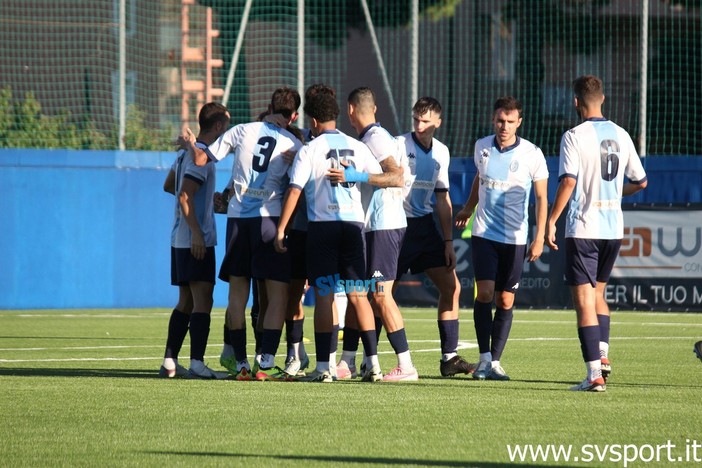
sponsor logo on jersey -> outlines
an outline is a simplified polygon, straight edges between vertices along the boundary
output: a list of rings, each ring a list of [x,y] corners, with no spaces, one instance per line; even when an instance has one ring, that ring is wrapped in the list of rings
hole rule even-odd
[[[434,189],[436,184],[432,181],[427,181],[415,180],[412,184],[412,188],[415,189]]]

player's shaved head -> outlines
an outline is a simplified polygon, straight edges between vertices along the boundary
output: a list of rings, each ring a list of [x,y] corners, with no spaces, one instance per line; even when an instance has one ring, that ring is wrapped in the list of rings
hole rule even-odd
[[[583,75],[573,81],[573,90],[576,97],[588,105],[593,104],[600,104],[604,95],[604,89],[602,80],[593,75]]]
[[[353,105],[356,111],[366,115],[375,113],[376,105],[376,100],[374,92],[369,87],[359,87],[350,92],[347,100],[349,104]]]
[[[413,113],[420,116],[426,114],[427,112],[431,112],[440,116],[442,111],[442,107],[438,100],[432,97],[420,97],[414,105],[412,109]]]

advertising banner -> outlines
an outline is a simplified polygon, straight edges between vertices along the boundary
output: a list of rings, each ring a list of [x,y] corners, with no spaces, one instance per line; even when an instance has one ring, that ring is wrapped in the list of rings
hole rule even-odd
[[[702,207],[645,207],[624,205],[625,230],[620,253],[604,296],[612,309],[634,310],[685,311],[702,312]],[[532,263],[525,263],[521,282],[515,298],[515,305],[519,308],[557,309],[572,308],[570,289],[563,283],[565,261],[564,256],[563,221],[557,227],[559,250],[553,251],[546,247],[540,259]],[[405,275],[399,281],[395,299],[400,305],[429,307],[437,305],[438,292],[426,275]],[[454,231],[454,246],[457,258],[456,272],[461,286],[460,304],[462,308],[473,307],[474,285],[470,239],[467,232]],[[534,231],[533,206],[530,214],[532,239]],[[462,207],[454,207],[454,212]]]

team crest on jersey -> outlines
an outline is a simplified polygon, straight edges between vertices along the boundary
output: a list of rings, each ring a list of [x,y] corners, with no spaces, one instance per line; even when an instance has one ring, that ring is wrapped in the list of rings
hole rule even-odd
[[[519,162],[515,160],[510,163],[509,170],[512,172],[516,172],[519,168]]]

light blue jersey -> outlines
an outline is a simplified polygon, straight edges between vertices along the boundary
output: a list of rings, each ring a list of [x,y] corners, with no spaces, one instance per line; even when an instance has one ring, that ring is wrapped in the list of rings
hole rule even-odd
[[[283,159],[283,153],[290,151],[296,152],[303,145],[291,133],[272,124],[261,122],[254,122],[233,126],[208,148],[217,161],[234,152],[235,159],[233,163],[231,185],[233,195],[230,199],[227,216],[241,218],[265,216],[266,217],[279,216],[282,208],[282,198],[288,183],[289,164]]]
[[[216,246],[217,242],[216,229],[214,216],[213,197],[215,189],[215,168],[213,162],[209,162],[204,166],[196,166],[188,151],[181,150],[172,166],[175,176],[175,209],[174,222],[171,235],[171,246],[175,248],[191,248],[192,235],[181,209],[179,198],[184,179],[192,180],[200,186],[194,196],[194,206],[197,220],[201,229],[206,247]],[[205,144],[197,141],[196,146],[202,149],[208,148]]]
[[[625,177],[638,184],[646,181],[646,174],[631,138],[626,131],[614,123],[604,118],[589,119],[568,131],[563,135],[560,148],[559,177],[571,177],[576,179],[576,185],[569,203],[566,220],[565,237],[589,239],[623,239],[623,214],[621,208],[622,191]]]
[[[337,167],[339,160],[346,161],[355,166],[356,170],[373,174],[382,173],[382,169],[365,144],[337,130],[323,132],[302,148],[296,156],[291,170],[290,185],[304,190],[307,207],[307,215],[309,222],[332,221],[364,222],[365,216],[361,200],[361,194],[357,183],[332,184],[325,175],[331,167]]]
[[[405,228],[407,225],[405,213],[403,208],[404,198],[403,189],[399,187],[375,188],[367,184],[363,189],[364,199],[368,188],[369,199],[366,210],[366,230],[371,231],[398,229]],[[388,158],[393,158],[397,166],[404,168],[405,173],[409,172],[406,155],[400,152],[396,139],[378,123],[374,123],[366,128],[359,136],[360,140],[367,145],[373,155],[379,163]]]
[[[506,244],[526,245],[528,235],[528,212],[529,198],[533,181],[547,179],[549,175],[545,158],[540,148],[528,141],[518,137],[514,145],[499,150],[494,134],[477,141],[474,148],[474,159],[479,179],[479,198],[472,229],[472,235]]]
[[[400,155],[406,157],[409,170],[405,172],[404,209],[407,218],[415,218],[433,213],[432,200],[434,192],[447,192],[449,188],[449,182],[448,171],[450,159],[450,153],[448,147],[436,139],[432,139],[432,148],[424,148],[420,142],[416,139],[413,133],[408,133],[397,137]]]

